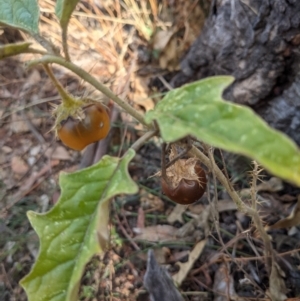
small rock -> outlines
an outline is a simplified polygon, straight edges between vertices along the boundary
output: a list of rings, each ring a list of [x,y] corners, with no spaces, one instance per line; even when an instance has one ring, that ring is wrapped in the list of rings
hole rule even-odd
[[[41,147],[42,146],[38,145],[33,147],[30,149],[30,154],[31,156],[35,156],[40,152],[41,148]]]
[[[14,156],[11,160],[11,167],[13,172],[17,174],[25,174],[28,170],[28,166],[22,158],[17,156]]]
[[[28,157],[27,162],[30,166],[33,166],[34,165],[36,161],[35,157]]]
[[[11,153],[12,152],[12,148],[9,147],[4,145],[2,148],[2,151],[7,154]]]
[[[65,147],[59,146],[53,151],[50,147],[46,152],[46,156],[47,156],[53,159],[64,160],[71,160],[71,158],[69,152],[64,148]]]

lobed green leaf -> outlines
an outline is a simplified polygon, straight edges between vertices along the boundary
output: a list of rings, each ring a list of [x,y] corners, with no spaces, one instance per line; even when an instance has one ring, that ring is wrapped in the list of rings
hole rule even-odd
[[[296,144],[284,134],[278,131],[273,129],[249,108],[244,106],[222,100],[222,92],[235,80],[231,77],[227,76],[217,76],[208,78],[192,83],[171,91],[158,103],[154,110],[150,111],[146,114],[146,122],[151,123],[154,119],[158,123],[163,140],[167,142],[173,142],[186,136],[191,135],[208,144],[228,151],[245,155],[252,158],[261,164],[272,173],[284,179],[300,185],[300,152]]]
[[[108,239],[109,201],[115,195],[124,193],[131,194],[137,192],[137,186],[130,177],[128,173],[128,165],[135,153],[130,149],[122,159],[104,156],[100,162],[90,167],[71,174],[61,173],[59,181],[61,188],[61,195],[57,204],[48,212],[44,214],[40,214],[33,212],[28,212],[28,217],[40,240],[40,248],[38,257],[30,273],[20,281],[27,294],[29,301],[70,301],[77,300],[78,288],[84,268],[93,255],[102,251]]]
[[[37,34],[39,31],[38,25],[39,21],[39,9],[38,5],[37,0],[0,0],[0,23],[5,25],[24,30],[32,34]]]

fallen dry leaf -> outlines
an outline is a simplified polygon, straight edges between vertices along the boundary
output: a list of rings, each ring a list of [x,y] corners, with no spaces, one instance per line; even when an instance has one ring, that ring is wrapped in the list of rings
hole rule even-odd
[[[192,213],[195,214],[199,214],[204,210],[206,206],[202,204],[192,204],[188,206],[188,210]]]
[[[298,199],[296,205],[293,210],[289,216],[279,221],[273,225],[267,227],[267,229],[275,229],[286,228],[295,226],[300,225],[300,196],[299,194]]]
[[[168,223],[172,224],[177,221],[180,221],[178,222],[183,223],[183,220],[182,215],[186,210],[187,209],[186,206],[183,206],[179,204],[177,204],[167,218]]]
[[[269,179],[269,180],[258,185],[257,186],[257,192],[264,191],[270,192],[274,192],[281,191],[283,188],[283,184],[281,179],[274,177],[273,177]],[[239,191],[239,195],[243,198],[246,198],[250,196],[251,194],[251,189],[249,188],[245,188],[247,189],[241,189],[243,190]]]
[[[203,211],[199,214],[198,215],[192,214],[188,214],[194,218],[185,224],[180,228],[178,230],[177,236],[186,240],[191,241],[198,241],[204,239],[208,234],[211,228],[210,222],[209,222],[212,216],[212,212],[210,204],[209,206],[204,207]]]
[[[185,257],[189,255],[190,251],[189,250],[186,250],[182,251],[178,251],[172,252],[168,261],[168,263],[173,263],[177,262],[181,260]]]
[[[287,297],[285,294],[287,290],[286,289],[285,283],[282,277],[284,274],[280,267],[278,265],[273,258],[271,272],[269,280],[269,286],[270,284],[269,290],[271,297],[272,301],[283,301],[287,299]]]
[[[153,249],[152,252],[153,250],[156,259],[159,264],[166,264],[168,261],[169,256],[170,258],[170,249],[166,247],[162,247],[162,248]],[[138,257],[145,261],[147,261],[147,259],[148,255],[145,253],[138,253]]]
[[[130,99],[136,104],[144,108],[145,111],[148,111],[154,108],[154,102],[149,96],[149,87],[148,89],[149,82],[149,78],[139,77],[133,74],[131,80],[132,91],[129,94]]]
[[[177,261],[177,265],[180,267],[178,272],[177,273],[173,275],[173,280],[180,286],[186,277],[193,266],[196,260],[198,259],[202,252],[206,244],[207,240],[205,239],[196,244],[192,251],[190,252],[188,261],[184,263],[178,262]]]
[[[165,48],[161,53],[160,57],[159,58],[159,64],[162,69],[167,69],[170,71],[174,71],[179,69],[179,56],[182,51],[181,47],[179,47],[177,39],[174,35],[171,40],[168,43]]]
[[[174,30],[170,31],[171,30],[160,30],[155,33],[153,37],[153,49],[159,51],[160,51],[164,50],[174,33]]]
[[[217,206],[218,212],[222,212],[227,211],[237,210],[237,207],[235,203],[231,200],[222,200],[217,203]]]
[[[294,202],[297,198],[298,197],[287,194],[283,194],[285,195],[278,196],[277,199],[283,202]]]
[[[233,278],[229,273],[228,267],[224,264],[222,264],[216,272],[215,274],[213,287],[214,295],[214,301],[226,301],[230,300],[236,296],[236,294],[234,286],[234,282]]]
[[[172,226],[168,225],[157,225],[155,226],[151,226],[143,228],[134,228],[133,231],[137,234],[135,238],[135,240],[144,240],[153,242],[157,242],[157,241],[161,242],[165,242],[178,240],[176,236],[178,229]]]
[[[281,191],[283,188],[283,184],[282,180],[276,177],[272,177],[267,181],[262,183],[257,186],[257,191],[263,191],[274,192]]]

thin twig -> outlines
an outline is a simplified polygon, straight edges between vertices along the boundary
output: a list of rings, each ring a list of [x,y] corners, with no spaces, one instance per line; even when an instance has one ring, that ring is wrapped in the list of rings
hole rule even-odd
[[[52,70],[49,66],[48,64],[43,64],[44,69],[54,85],[58,91],[63,101],[69,101],[67,100],[71,97],[70,96],[65,90],[58,80],[56,78]]]
[[[219,240],[221,244],[228,256],[232,257],[232,256],[227,249],[227,248],[225,245],[220,232],[219,219],[219,213],[217,209],[218,200],[218,196],[217,185],[216,176],[214,172],[211,174],[213,175],[214,191],[214,196],[212,204],[213,206],[213,212],[215,223],[215,228],[217,232]],[[213,148],[207,145],[204,145],[204,148],[207,152],[212,166],[217,166],[214,159],[213,152],[214,151]]]
[[[169,181],[166,173],[167,166],[166,168],[166,143],[162,143],[161,158],[161,173],[162,179],[164,179],[169,185]]]
[[[231,184],[229,176],[227,170],[225,161],[223,153],[221,149],[219,149],[219,151],[221,158],[223,166],[224,173],[228,181],[232,188],[233,190],[232,184]]]
[[[1,267],[3,272],[4,277],[6,281],[6,283],[10,291],[13,292],[13,288],[11,284],[11,282],[7,273],[5,267],[3,263],[1,263]]]
[[[206,155],[205,155],[198,149],[194,146],[191,147],[193,148],[189,151],[189,155],[197,157],[203,164],[213,172],[215,172],[216,176],[216,177],[225,188],[232,199],[236,204],[238,209],[243,212],[249,213],[250,209],[243,202],[240,197],[237,193],[232,187],[229,183],[229,182],[223,173],[215,163],[214,165]]]
[[[27,62],[27,67],[29,68],[39,64],[44,64],[53,63],[61,65],[70,70],[76,74],[81,78],[93,86],[98,90],[118,104],[118,105],[134,118],[149,129],[153,129],[153,125],[149,125],[144,121],[144,116],[137,111],[130,105],[116,95],[108,88],[102,84],[94,77],[88,73],[84,70],[72,63],[67,61],[61,57],[50,55],[46,55],[39,59],[34,60]]]
[[[24,110],[20,112],[25,121],[28,127],[40,144],[42,144],[46,143],[45,139],[41,133],[39,132],[30,120],[26,114]]]
[[[149,131],[147,132],[136,141],[132,144],[131,148],[135,150],[136,151],[147,141],[158,134],[158,131],[156,130],[152,131]]]
[[[140,251],[140,249],[138,245],[133,241],[132,237],[128,234],[126,230],[122,224],[119,218],[118,214],[117,213],[115,216],[122,232],[124,235],[128,240],[136,251]]]

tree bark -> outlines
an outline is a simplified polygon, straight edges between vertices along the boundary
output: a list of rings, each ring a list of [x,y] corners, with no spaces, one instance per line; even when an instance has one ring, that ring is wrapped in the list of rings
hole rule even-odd
[[[181,70],[173,79],[171,83],[174,87],[209,76],[218,75],[233,75],[236,80],[224,93],[225,99],[250,106],[268,122],[271,126],[284,132],[300,146],[300,53],[299,49],[300,41],[300,1],[296,0],[212,0],[210,14],[200,35],[181,62]]]

